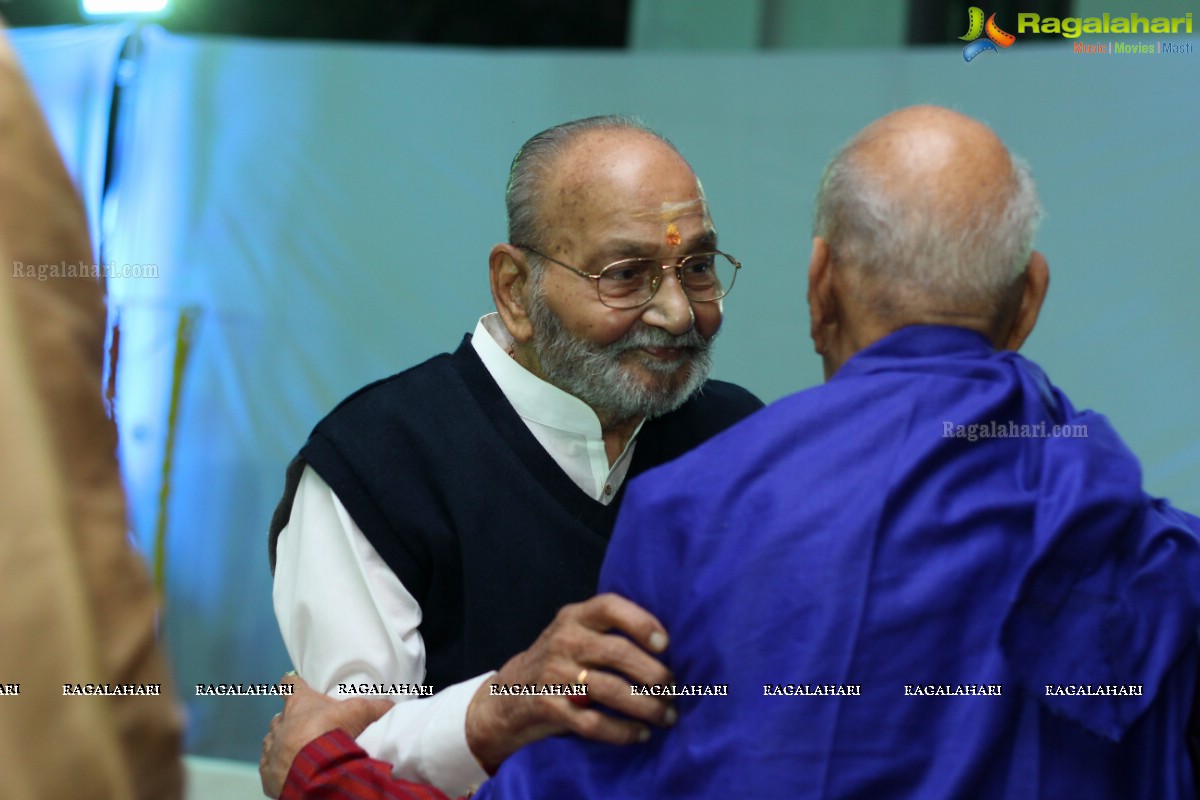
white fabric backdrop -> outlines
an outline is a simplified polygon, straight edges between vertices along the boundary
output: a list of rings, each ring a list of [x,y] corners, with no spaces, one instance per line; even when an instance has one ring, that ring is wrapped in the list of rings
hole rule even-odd
[[[197,682],[272,681],[288,667],[271,610],[265,531],[287,461],[320,416],[352,389],[453,346],[489,306],[485,254],[504,234],[502,190],[511,154],[529,134],[567,118],[616,111],[637,113],[673,139],[703,177],[725,248],[745,262],[718,350],[717,375],[743,384],[768,400],[820,381],[820,367],[809,346],[804,291],[812,189],[827,156],[862,125],[893,108],[916,102],[943,103],[986,120],[1033,165],[1049,215],[1039,242],[1052,264],[1051,295],[1027,350],[1078,403],[1107,412],[1145,464],[1147,487],[1194,511],[1200,508],[1200,357],[1200,273],[1195,244],[1200,164],[1200,55],[1118,58],[1074,55],[1069,44],[1016,47],[964,64],[957,45],[913,51],[673,55],[539,53],[181,38],[150,28],[126,120],[119,206],[111,207],[110,258],[118,264],[156,264],[159,277],[113,280],[109,290],[123,327],[118,412],[135,530],[145,544],[153,533],[178,313],[191,305],[201,314],[185,383],[170,510],[166,632],[191,716],[190,751],[252,760],[276,700],[194,698]],[[102,28],[15,34],[67,153],[93,204],[97,121],[121,30]]]
[[[65,160],[89,208],[94,212],[98,211],[103,183],[113,82],[120,47],[131,27],[112,25],[106,26],[67,28],[60,27],[20,29],[10,32],[26,73],[36,93]],[[99,214],[91,214],[93,244],[99,239]]]

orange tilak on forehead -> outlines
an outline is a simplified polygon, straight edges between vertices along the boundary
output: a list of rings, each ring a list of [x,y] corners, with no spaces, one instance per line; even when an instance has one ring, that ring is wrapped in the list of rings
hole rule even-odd
[[[665,244],[669,247],[677,247],[683,242],[683,237],[676,220],[691,216],[699,215],[707,218],[707,207],[702,197],[694,200],[679,202],[663,201],[659,209],[653,212],[642,212],[634,215],[642,217],[653,215],[658,217],[665,224],[664,235]]]
[[[673,221],[667,225],[665,236],[666,244],[670,247],[676,247],[682,242],[682,237],[677,226]]]

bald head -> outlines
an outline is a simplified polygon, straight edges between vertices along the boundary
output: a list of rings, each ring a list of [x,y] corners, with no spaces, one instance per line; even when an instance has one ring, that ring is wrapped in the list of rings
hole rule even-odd
[[[639,221],[658,230],[673,222],[678,223],[685,217],[707,217],[707,210],[697,178],[686,161],[671,145],[655,135],[640,130],[613,129],[589,131],[579,134],[565,147],[542,182],[537,215],[543,229],[542,244],[550,254],[569,254],[584,258],[593,254],[585,252],[584,242],[602,237]],[[642,254],[613,251],[613,256]]]
[[[640,145],[640,152],[651,152],[686,163],[671,143],[634,116],[606,115],[575,120],[552,127],[531,137],[516,154],[512,163],[506,195],[510,242],[541,246],[549,223],[544,217],[544,205],[551,206],[565,198],[567,189],[588,193],[596,184],[597,176],[606,177],[606,170],[633,170],[637,165],[617,155],[628,155],[629,145]]]
[[[838,153],[824,175],[818,197],[815,233],[827,242],[835,266],[854,271],[865,302],[879,314],[895,316],[909,323],[963,315],[1003,316],[1016,299],[1016,282],[1029,261],[1040,210],[1030,173],[987,126],[956,112],[934,106],[917,106],[896,111],[871,124]]]
[[[1048,279],[1044,262],[1031,246],[1042,213],[1027,165],[1014,156],[985,124],[939,106],[917,106],[896,111],[867,126],[836,155],[824,173],[817,199],[813,261],[810,267],[810,304],[813,315],[813,337],[831,375],[856,350],[899,328],[915,324],[949,324],[981,331],[999,347],[1018,347],[1035,322]]]
[[[884,193],[894,198],[904,198],[904,205],[942,222],[946,228],[969,227],[979,217],[993,217],[1000,213],[1014,186],[1013,165],[1007,150],[996,135],[983,124],[957,113],[939,107],[919,106],[895,112],[869,126],[851,145],[851,156],[863,172],[874,177]]]

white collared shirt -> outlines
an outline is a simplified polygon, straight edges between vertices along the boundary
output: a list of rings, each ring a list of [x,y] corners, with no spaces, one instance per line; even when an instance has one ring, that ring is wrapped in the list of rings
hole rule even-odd
[[[279,535],[273,593],[275,609],[284,641],[295,668],[314,688],[338,697],[338,683],[422,684],[425,677],[425,649],[419,630],[421,607],[371,545],[334,493],[312,468],[306,467],[300,480],[288,524]],[[610,468],[598,418],[586,403],[529,373],[508,354],[513,342],[496,312],[480,318],[471,341],[484,366],[534,436],[580,489],[602,503],[610,503],[626,477],[640,426],[617,461]],[[435,785],[452,796],[462,795],[487,778],[467,746],[464,723],[469,702],[489,672],[445,689],[429,699],[398,698],[397,706],[364,731],[357,741],[372,757],[392,763],[396,777]]]

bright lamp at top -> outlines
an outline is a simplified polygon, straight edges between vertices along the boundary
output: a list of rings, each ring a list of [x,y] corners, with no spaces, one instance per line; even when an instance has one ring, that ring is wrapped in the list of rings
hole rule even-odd
[[[85,15],[92,16],[144,14],[157,14],[166,10],[170,0],[82,0],[82,8]]]

